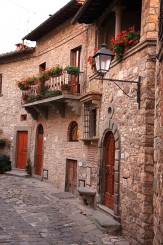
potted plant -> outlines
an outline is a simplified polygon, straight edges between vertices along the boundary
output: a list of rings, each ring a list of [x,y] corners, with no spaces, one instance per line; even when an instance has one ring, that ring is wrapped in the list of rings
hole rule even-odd
[[[0,174],[2,174],[6,172],[7,171],[11,171],[11,164],[10,157],[8,155],[4,154],[0,154]]]
[[[68,84],[63,84],[61,87],[62,93],[65,94],[66,94],[70,92],[71,86]]]
[[[69,65],[71,66],[67,66],[64,68],[65,72],[66,70],[68,74],[77,76],[79,73],[79,67],[75,66],[73,66]]]
[[[40,73],[39,80],[42,82],[49,80],[49,79],[51,75],[51,71],[49,69],[45,70],[41,75]]]
[[[115,54],[117,59],[120,60],[122,59],[124,54],[127,48],[128,49],[129,49],[138,43],[140,39],[140,35],[139,31],[135,31],[134,28],[135,27],[131,27],[127,30],[123,30],[122,32],[118,33],[116,37],[111,39],[112,49],[112,50]]]
[[[2,137],[0,137],[0,148],[2,148],[6,146],[6,145],[10,146],[10,142],[11,143],[9,139]]]
[[[26,170],[27,174],[29,174],[31,177],[32,173],[32,167],[30,159],[28,159],[27,162],[26,166]]]
[[[51,67],[50,72],[52,77],[58,76],[62,75],[63,71],[62,67],[57,66],[52,68]]]

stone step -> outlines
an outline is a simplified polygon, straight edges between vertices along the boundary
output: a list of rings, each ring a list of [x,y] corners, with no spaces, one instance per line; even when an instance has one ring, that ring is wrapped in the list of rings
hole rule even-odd
[[[116,234],[121,232],[121,224],[112,217],[111,215],[103,213],[103,212],[99,210],[95,210],[94,212],[93,210],[92,216],[93,214],[93,218],[96,222],[96,223],[106,230],[111,233],[116,233]]]
[[[6,173],[4,174],[9,175],[21,177],[29,177],[29,174],[27,174],[25,169],[18,169],[14,168],[10,171],[6,171]]]

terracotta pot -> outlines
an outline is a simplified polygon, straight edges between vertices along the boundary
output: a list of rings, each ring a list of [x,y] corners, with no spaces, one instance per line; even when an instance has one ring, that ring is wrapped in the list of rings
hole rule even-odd
[[[62,94],[70,94],[70,90],[62,90]]]

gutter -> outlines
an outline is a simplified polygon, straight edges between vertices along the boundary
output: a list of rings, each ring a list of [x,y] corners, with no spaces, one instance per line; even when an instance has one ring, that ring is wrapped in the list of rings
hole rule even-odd
[[[76,24],[76,23],[85,11],[87,8],[91,3],[92,2],[94,1],[92,0],[86,0],[86,1],[76,14],[73,18],[71,22],[71,24]]]

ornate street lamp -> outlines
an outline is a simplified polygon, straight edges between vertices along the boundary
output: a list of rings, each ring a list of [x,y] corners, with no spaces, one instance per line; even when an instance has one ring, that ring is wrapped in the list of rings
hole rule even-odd
[[[114,57],[114,56],[110,50],[106,49],[106,44],[102,44],[102,45],[101,49],[97,51],[93,58],[95,58],[96,65],[96,69],[97,73],[102,77],[98,78],[96,76],[96,79],[98,79],[114,82],[128,97],[132,98],[134,98],[125,93],[125,91],[115,82],[129,83],[133,83],[137,84],[137,97],[138,109],[140,109],[140,81],[141,77],[139,75],[138,80],[138,81],[120,80],[118,79],[104,78],[105,74],[109,71],[110,65]]]
[[[112,59],[113,61],[114,56],[110,50],[106,49],[106,44],[102,44],[102,45],[101,49],[97,51],[97,52],[93,57],[95,60],[96,64],[96,68],[97,72],[101,74],[103,77],[109,70],[110,66]]]

